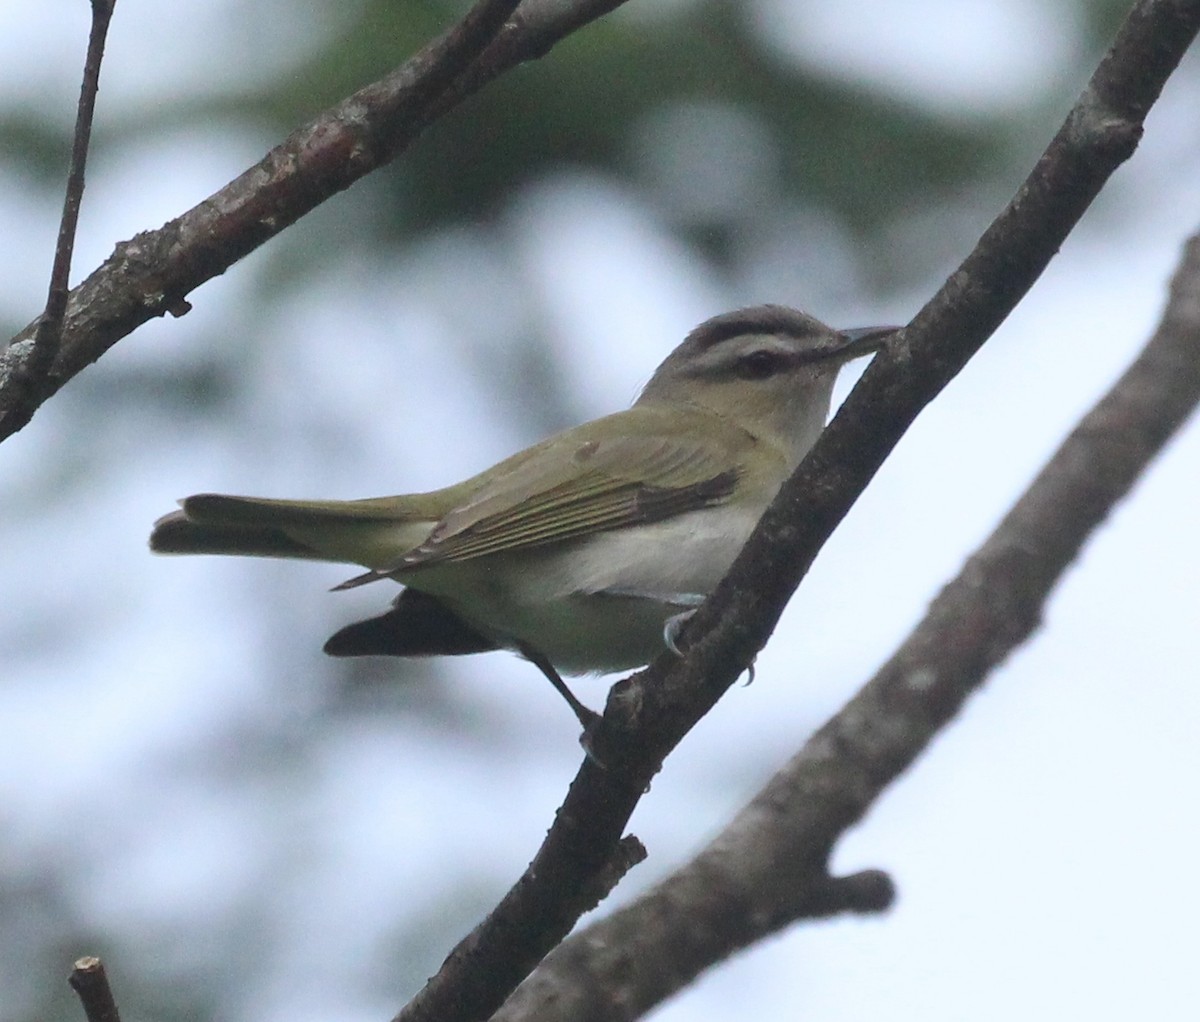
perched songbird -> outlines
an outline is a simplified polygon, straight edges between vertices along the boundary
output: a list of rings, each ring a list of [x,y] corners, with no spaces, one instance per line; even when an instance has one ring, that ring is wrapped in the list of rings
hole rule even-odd
[[[425,493],[348,501],[302,501],[201,494],[181,500],[181,509],[158,520],[149,541],[155,552],[315,559],[356,564],[369,569],[338,589],[389,578],[405,586],[386,614],[342,628],[324,647],[331,655],[455,655],[505,648],[533,661],[564,696],[586,728],[596,717],[569,692],[559,674],[618,671],[643,665],[673,643],[678,627],[724,575],[772,498],[816,440],[827,418],[835,376],[845,362],[878,349],[895,327],[837,331],[790,307],[765,305],[719,315],[698,326],[661,364],[631,408],[561,432],[456,485]]]

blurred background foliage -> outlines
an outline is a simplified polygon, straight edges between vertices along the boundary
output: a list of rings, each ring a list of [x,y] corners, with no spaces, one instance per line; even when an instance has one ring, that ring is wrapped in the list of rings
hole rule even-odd
[[[603,176],[637,192],[649,208],[724,274],[736,279],[780,209],[814,209],[849,233],[880,286],[910,286],[961,249],[961,238],[948,239],[943,249],[916,248],[894,259],[888,229],[977,189],[1007,189],[1028,164],[1125,10],[1123,2],[1052,0],[1063,25],[1080,32],[1072,47],[1078,61],[1046,68],[1040,93],[1016,109],[999,105],[938,110],[866,82],[806,64],[774,38],[769,9],[733,0],[631,4],[564,41],[546,57],[506,76],[437,124],[405,156],[336,202],[370,207],[353,233],[333,240],[363,246],[373,257],[427,233],[494,219],[530,181],[571,171]],[[176,133],[195,123],[249,129],[266,141],[279,138],[338,99],[383,74],[462,12],[463,3],[365,1],[321,9],[304,27],[310,34],[273,73],[226,74],[194,92],[122,111],[103,111],[97,151],[122,150],[158,133]],[[57,197],[69,147],[70,113],[6,104],[0,111],[0,139],[6,161],[48,197]],[[301,287],[304,272],[321,272],[332,256],[324,245],[288,267]],[[270,4],[270,19],[289,13]]]
[[[547,188],[589,188],[617,198],[699,274],[714,306],[775,299],[823,310],[897,308],[908,312],[970,246],[1041,150],[1128,6],[1114,0],[1044,0],[1042,19],[1060,28],[1054,58],[1017,91],[981,101],[937,100],[821,59],[803,43],[803,21],[821,5],[789,0],[641,0],[580,31],[539,62],[517,69],[436,124],[391,166],[352,189],[194,297],[198,310],[182,322],[153,325],[184,337],[164,354],[133,338],[70,386],[16,442],[4,499],[14,545],[44,549],[54,540],[36,528],[44,508],[87,500],[100,478],[122,488],[135,465],[188,491],[240,472],[245,489],[292,486],[286,467],[336,481],[349,497],[372,457],[387,464],[388,478],[405,479],[411,454],[373,438],[345,406],[388,407],[390,391],[370,378],[405,372],[427,344],[429,313],[404,313],[387,356],[339,308],[408,287],[437,295],[447,265],[473,281],[465,291],[446,290],[439,307],[449,325],[432,333],[455,369],[479,378],[464,400],[492,403],[508,420],[489,440],[495,454],[596,411],[570,352],[555,340],[563,330],[513,226]],[[265,978],[287,949],[298,914],[319,928],[320,903],[304,891],[314,849],[294,846],[289,793],[312,780],[312,765],[336,720],[414,719],[431,733],[448,727],[492,760],[523,747],[522,731],[434,682],[444,665],[328,664],[318,678],[298,651],[297,629],[317,638],[335,623],[288,570],[236,570],[247,602],[222,609],[219,628],[255,622],[247,662],[270,677],[257,710],[159,762],[196,799],[242,795],[229,814],[255,838],[231,837],[216,857],[245,859],[229,892],[180,914],[119,913],[119,895],[96,896],[102,877],[78,874],[37,835],[0,843],[0,1018],[12,1022],[79,1017],[62,981],[67,962],[84,951],[108,957],[126,1018],[268,1018],[288,1002]],[[178,172],[156,160],[178,139],[189,170],[211,153],[213,189],[305,120],[393,67],[462,12],[463,2],[371,0],[329,5],[226,3],[216,7],[238,30],[226,62],[203,66],[161,91],[149,75],[123,77],[121,63],[141,54],[167,64],[203,38],[209,21],[170,20],[133,0],[120,0],[112,30],[131,41],[109,48],[85,217],[100,218],[90,255],[183,209],[158,209],[159,220],[123,222],[114,236],[103,208]],[[42,279],[64,174],[76,83],[85,27],[82,1],[70,20],[45,23],[64,34],[53,88],[0,93],[0,173],[34,213],[7,222],[43,232],[7,241],[13,280]],[[463,876],[396,922],[382,923],[337,988],[312,1002],[312,1015],[376,1017],[394,1007],[397,983],[412,989],[514,874],[507,862]],[[86,574],[42,586],[0,628],[7,663],[30,671],[31,689],[64,672],[57,653],[110,630],[126,594],[118,580]],[[326,397],[313,386],[323,370],[287,367],[303,333],[364,367]],[[23,284],[4,293],[0,325],[12,334],[38,311],[40,290]],[[175,866],[167,845],[126,867],[132,888]],[[290,990],[295,997],[328,980],[326,964]],[[147,436],[179,453],[144,461]],[[146,813],[161,827],[165,796],[151,796]],[[532,835],[550,818],[541,804],[529,810]],[[129,506],[114,497],[111,513],[129,531]],[[848,19],[871,17],[870,5],[844,5]],[[568,728],[560,713],[546,707],[547,726]],[[180,821],[174,840],[189,845],[190,824]],[[406,396],[395,395],[394,421],[404,420]],[[195,439],[196,432],[223,436],[215,448]],[[356,989],[361,1002],[347,1010],[343,990]],[[181,604],[164,619],[200,613]],[[604,216],[604,202],[573,215]],[[69,544],[60,558],[87,563]],[[460,467],[456,452],[432,459]],[[415,682],[391,684],[400,669]]]

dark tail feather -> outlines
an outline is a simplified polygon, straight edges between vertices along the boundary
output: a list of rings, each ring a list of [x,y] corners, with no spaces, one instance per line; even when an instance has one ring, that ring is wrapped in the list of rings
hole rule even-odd
[[[342,657],[373,655],[408,657],[436,655],[459,655],[490,651],[500,648],[496,643],[482,636],[436,598],[418,590],[407,588],[398,596],[391,609],[382,615],[346,626],[333,635],[324,646],[324,651],[331,656]]]
[[[234,524],[202,524],[191,521],[183,511],[167,514],[156,522],[150,537],[150,549],[156,553],[177,554],[213,554],[320,559],[317,553],[290,538],[279,530],[271,527]]]

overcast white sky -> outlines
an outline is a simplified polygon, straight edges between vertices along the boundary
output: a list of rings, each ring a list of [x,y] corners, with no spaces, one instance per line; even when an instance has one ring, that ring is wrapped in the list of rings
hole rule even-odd
[[[92,370],[101,381],[137,365],[193,362],[215,328],[236,345],[261,328],[288,358],[254,363],[257,421],[237,434],[217,422],[90,421],[70,388],[0,450],[0,641],[6,666],[0,688],[0,885],[37,860],[55,862],[63,901],[91,932],[118,934],[130,958],[159,950],[164,989],[181,963],[219,961],[242,939],[270,949],[231,1019],[368,1022],[390,1017],[410,989],[379,984],[378,948],[404,918],[429,919],[430,944],[414,949],[404,977],[428,974],[471,921],[436,918],[456,893],[481,910],[499,897],[532,855],[580,759],[571,719],[532,669],[506,654],[462,659],[449,668],[446,723],[343,716],[319,734],[294,735],[288,722],[321,699],[323,627],[378,608],[380,592],[326,593],[345,573],[327,566],[152,559],[144,547],[150,524],[184,493],[213,489],[299,496],[364,496],[444,484],[513,450],[525,439],[453,344],[461,331],[503,332],[523,314],[502,301],[516,272],[533,281],[590,414],[620,409],[691,325],[726,306],[767,299],[803,304],[803,295],[728,294],[628,194],[605,182],[567,176],[530,188],[499,228],[518,254],[515,271],[471,233],[429,241],[403,267],[338,266],[305,304],[268,323],[243,308],[261,262],[253,258],[196,292],[191,316],[147,325]],[[888,868],[901,894],[888,917],[801,927],[721,968],[656,1014],[664,1022],[750,1018],[937,1020],[1185,1018],[1195,1011],[1196,823],[1200,539],[1196,524],[1200,432],[1193,423],[1089,547],[1050,605],[1045,626],[837,852],[839,869]],[[1193,58],[1150,119],[1143,148],[985,351],[920,420],[831,543],[758,662],[754,686],[734,689],[670,761],[632,823],[652,854],[616,895],[628,899],[695,850],[883,660],[1076,420],[1130,360],[1153,328],[1183,239],[1200,225],[1200,74]],[[1069,52],[1072,30],[1025,0],[842,5],[764,0],[760,14],[794,26],[789,50],[943,108],[1021,102],[1037,92],[1029,80]],[[100,110],[136,109],[158,90],[183,92],[241,71],[247,16],[279,28],[279,49],[258,66],[270,74],[310,26],[287,5],[122,0],[117,9]],[[91,172],[76,266],[85,273],[122,239],[190,207],[258,156],[264,141],[215,127],[210,137],[163,137],[135,152],[106,152]],[[47,117],[70,117],[88,5],[9,0],[0,10],[0,90]],[[58,206],[0,160],[0,234],[7,238],[0,308],[23,321],[41,304]],[[222,769],[267,732],[304,765],[268,791]],[[908,319],[925,293],[879,307],[869,300],[811,311],[840,326]],[[0,946],[0,988],[19,970],[25,950]],[[267,659],[271,629],[294,635],[286,663]],[[405,331],[428,340],[420,360],[392,340]],[[605,686],[583,680],[579,692],[599,706]],[[920,30],[952,17],[951,36]]]

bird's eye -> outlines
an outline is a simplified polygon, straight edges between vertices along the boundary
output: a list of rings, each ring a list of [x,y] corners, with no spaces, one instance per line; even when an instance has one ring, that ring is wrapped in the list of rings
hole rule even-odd
[[[738,360],[735,366],[735,372],[741,378],[759,380],[768,378],[781,370],[784,366],[785,360],[781,353],[767,350],[759,350],[748,353]]]

